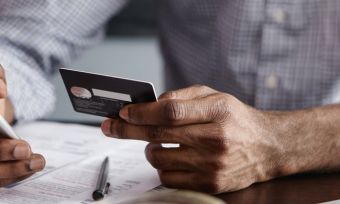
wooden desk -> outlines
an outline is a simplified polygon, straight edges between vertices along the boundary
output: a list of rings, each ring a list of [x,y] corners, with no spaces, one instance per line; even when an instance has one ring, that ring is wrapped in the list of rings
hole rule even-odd
[[[244,203],[249,204],[253,203],[262,204],[274,204],[315,203],[325,202],[340,199],[340,173],[334,173],[330,174],[320,174],[298,175],[277,179],[270,181],[253,185],[246,189],[240,191],[218,195],[218,197],[223,199],[229,204],[239,204]]]

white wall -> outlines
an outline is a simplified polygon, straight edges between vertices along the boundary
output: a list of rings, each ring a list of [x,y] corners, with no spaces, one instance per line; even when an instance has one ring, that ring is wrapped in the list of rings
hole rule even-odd
[[[111,38],[113,39],[108,39],[96,47],[88,51],[79,59],[74,62],[69,68],[110,75],[120,76],[125,77],[152,82],[155,87],[157,95],[159,95],[165,90],[162,81],[162,65],[157,39],[153,38]],[[74,112],[59,73],[57,73],[53,79],[56,88],[57,100],[55,111],[46,118],[48,119],[75,121],[101,121],[103,118]]]

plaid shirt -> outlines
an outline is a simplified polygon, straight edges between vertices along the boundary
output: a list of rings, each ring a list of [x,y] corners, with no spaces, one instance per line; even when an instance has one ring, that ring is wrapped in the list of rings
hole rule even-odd
[[[165,78],[167,89],[175,89],[199,83],[234,95],[244,102],[259,109],[274,110],[290,110],[340,102],[340,0],[162,0],[156,0],[158,7],[158,13],[161,45],[165,63]],[[62,66],[101,38],[103,24],[125,4],[126,0],[102,0],[98,1],[86,0],[0,0],[0,62],[6,68],[9,96],[14,105],[17,119],[28,120],[42,116],[51,109],[54,99],[53,88],[48,78],[58,67]]]

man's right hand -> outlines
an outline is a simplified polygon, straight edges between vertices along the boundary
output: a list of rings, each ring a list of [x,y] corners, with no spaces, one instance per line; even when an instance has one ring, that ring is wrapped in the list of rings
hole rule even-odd
[[[22,140],[6,139],[0,135],[0,187],[8,185],[22,180],[43,169],[45,165],[45,160],[43,156],[38,154],[33,154],[30,147],[28,143]],[[10,102],[7,98],[7,87],[6,83],[5,72],[0,64],[0,113],[10,124],[13,120],[13,108]]]
[[[38,154],[33,154],[30,147],[28,143],[22,140],[5,139],[1,138],[0,141],[0,186],[5,186],[22,180],[43,169],[45,165],[45,160],[43,156]]]

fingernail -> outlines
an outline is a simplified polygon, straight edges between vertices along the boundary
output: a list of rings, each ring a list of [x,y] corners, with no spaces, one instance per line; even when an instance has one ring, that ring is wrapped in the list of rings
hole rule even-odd
[[[29,168],[33,171],[38,171],[43,169],[45,165],[45,160],[43,158],[39,157],[33,157],[30,162]]]
[[[101,128],[103,133],[107,136],[111,135],[111,129],[110,131],[111,127],[111,120],[109,119],[107,120],[106,120],[102,123]]]
[[[22,144],[17,144],[14,149],[13,154],[14,158],[19,159],[26,159],[30,157],[30,148],[26,146],[28,145]]]
[[[120,117],[123,119],[127,120],[128,118],[128,108],[124,107],[126,108],[121,109],[119,113]]]

